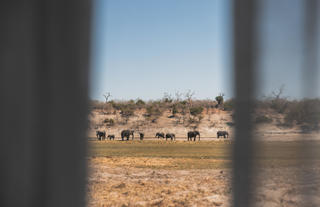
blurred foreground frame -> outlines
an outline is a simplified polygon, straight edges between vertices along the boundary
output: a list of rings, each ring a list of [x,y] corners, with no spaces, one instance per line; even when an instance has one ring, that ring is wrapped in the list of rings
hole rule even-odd
[[[234,43],[233,52],[233,66],[235,77],[235,106],[235,139],[233,147],[233,179],[232,177],[233,193],[232,206],[237,207],[247,207],[252,206],[251,201],[252,190],[253,150],[253,128],[252,115],[254,103],[255,74],[257,45],[256,25],[257,9],[257,0],[233,0],[233,39]]]
[[[235,207],[245,207],[254,206],[253,200],[253,195],[256,189],[253,185],[254,172],[253,159],[254,144],[253,139],[253,133],[254,125],[251,119],[251,116],[254,109],[255,89],[258,86],[256,82],[257,60],[259,60],[259,46],[257,29],[257,25],[259,2],[264,0],[233,0],[233,33],[234,49],[233,53],[234,57],[233,65],[235,77],[235,92],[236,96],[235,117],[236,126],[235,127],[235,142],[233,148],[233,198],[232,205]],[[304,36],[303,42],[305,54],[301,75],[303,84],[301,89],[306,96],[313,97],[319,89],[319,66],[317,60],[319,56],[318,41],[319,12],[320,0],[304,0],[304,23],[305,27],[303,32]],[[307,157],[312,153],[309,149],[311,143],[300,142],[299,151],[302,157]],[[316,164],[311,161],[307,160],[304,166],[304,171],[310,173],[307,175],[313,177],[312,167]],[[304,206],[313,206],[313,202],[309,196],[303,196]],[[299,173],[299,180],[304,183],[308,179],[304,173]],[[297,165],[302,164],[297,161]]]
[[[0,24],[1,28],[0,39],[0,94],[1,98],[0,105],[0,129],[1,133],[0,146],[0,190],[0,207],[7,207],[38,206],[67,207],[73,206],[78,207],[85,206],[86,180],[86,138],[88,99],[89,42],[91,11],[91,0],[32,0],[28,1],[16,0],[5,0],[0,2]]]
[[[36,0],[24,1],[6,0],[0,2],[0,24],[1,28],[0,39],[0,93],[1,99],[0,106],[1,128],[0,151],[0,191],[0,207],[43,206],[58,207],[65,206],[85,207],[86,153],[86,135],[88,100],[88,81],[90,25],[92,0]],[[252,190],[252,128],[251,117],[254,95],[255,60],[257,53],[255,27],[257,0],[233,0],[234,30],[234,58],[236,109],[236,136],[233,152],[234,166],[233,185],[233,206],[251,206],[250,199]],[[316,51],[314,42],[316,38],[314,24],[307,24],[306,31],[306,46],[310,47],[310,60],[306,60],[311,71],[316,70],[316,59],[311,59]],[[314,22],[318,7],[318,0],[307,0],[306,9],[310,16],[306,17],[307,22]],[[316,82],[305,83],[306,90],[311,90]],[[308,151],[304,149],[301,153]]]

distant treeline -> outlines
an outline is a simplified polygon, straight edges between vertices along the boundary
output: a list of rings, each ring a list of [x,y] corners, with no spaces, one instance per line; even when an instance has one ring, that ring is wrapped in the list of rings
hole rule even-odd
[[[198,100],[193,99],[192,96],[187,97],[184,99],[175,99],[168,97],[164,97],[163,99],[146,101],[140,99],[124,101],[116,101],[112,100],[106,102],[91,100],[91,110],[101,110],[108,114],[113,113],[120,113],[122,117],[128,120],[138,110],[144,110],[144,114],[147,119],[154,121],[161,116],[167,110],[170,114],[169,118],[188,117],[189,122],[200,123],[205,113],[211,113],[215,109],[223,111],[231,111],[233,118],[234,116],[233,112],[235,104],[233,99],[225,100],[223,98],[224,94],[221,94],[214,99]],[[255,104],[255,113],[253,113],[253,119],[256,124],[266,123],[270,123],[274,121],[271,115],[274,114],[280,114],[283,118],[282,122],[276,123],[280,126],[285,127],[291,127],[297,125],[306,131],[313,131],[319,129],[320,117],[320,99],[313,99],[291,100],[277,96],[256,100]]]

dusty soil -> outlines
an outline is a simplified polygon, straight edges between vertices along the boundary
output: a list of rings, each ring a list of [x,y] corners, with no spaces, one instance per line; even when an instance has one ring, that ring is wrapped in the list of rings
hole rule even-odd
[[[229,142],[204,141],[191,143],[180,141],[176,142],[140,141],[128,142],[112,141],[92,142],[90,146],[92,149],[88,158],[90,172],[88,177],[87,198],[89,207],[100,206],[222,206],[230,206],[232,191],[230,184],[231,179],[230,156],[227,149],[231,146]],[[314,153],[302,157],[299,153],[299,147],[302,143],[292,138],[288,142],[282,141],[265,141],[260,143],[255,172],[255,184],[256,192],[253,196],[254,206],[269,207],[277,207],[320,206],[320,155],[320,142],[315,140],[317,136],[309,136],[313,141],[303,142],[310,146],[309,151]],[[309,160],[312,166],[307,167]]]
[[[230,195],[231,191],[229,186],[230,174],[228,170],[167,170],[161,169],[139,168],[130,167],[126,159],[117,160],[118,164],[124,163],[124,167],[117,167],[107,158],[93,158],[89,160],[91,172],[89,177],[88,198],[88,206],[167,206],[229,206]],[[158,163],[161,165],[166,164],[166,159],[150,158],[146,159],[135,158],[130,161],[136,162]]]
[[[167,164],[165,159],[151,158],[146,159],[133,158],[129,161],[125,159],[121,159],[110,161],[110,158],[99,157],[89,159],[90,167],[90,173],[88,189],[88,206],[163,206],[230,206],[232,191],[230,184],[231,176],[230,169],[184,170],[171,170],[129,167],[128,162],[135,162],[158,163],[161,165]],[[256,180],[256,193],[253,197],[254,206],[269,207],[278,207],[319,206],[320,180],[319,167],[312,169],[313,173],[302,171],[301,168],[293,167],[275,168],[258,169]],[[297,176],[304,172],[305,180],[299,180]],[[116,167],[122,163],[125,167]]]
[[[255,205],[253,206],[262,207],[298,207],[305,206],[303,207],[320,206],[320,200],[319,196],[320,192],[320,173],[319,162],[317,165],[308,171],[303,168],[303,166],[299,167],[272,168],[268,169],[260,169],[259,174],[255,180],[257,185],[256,190],[253,201]]]

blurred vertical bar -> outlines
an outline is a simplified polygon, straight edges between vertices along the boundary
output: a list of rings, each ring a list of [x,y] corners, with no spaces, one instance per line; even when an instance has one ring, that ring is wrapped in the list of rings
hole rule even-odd
[[[86,161],[85,163],[88,90],[89,45],[91,0],[27,0],[2,0],[0,4],[0,98],[0,137],[0,207],[48,206],[56,207],[85,206]]]
[[[319,64],[318,60],[319,56],[318,32],[319,20],[319,8],[320,4],[319,0],[305,0],[304,3],[305,12],[304,10],[304,37],[303,42],[304,48],[303,55],[302,76],[302,92],[303,97],[310,98],[314,98],[318,97],[319,91]],[[298,166],[301,166],[299,172],[300,177],[299,181],[303,184],[307,186],[314,182],[317,178],[317,171],[314,170],[317,164],[314,158],[317,152],[311,149],[315,149],[312,147],[313,143],[309,141],[303,141],[300,147],[299,153],[303,159],[297,161]],[[305,206],[319,206],[319,202],[317,200],[313,200],[314,197],[308,196],[314,190],[311,186],[302,190],[301,189],[302,198]],[[319,107],[312,106],[308,109],[314,114],[317,114]],[[312,120],[307,120],[311,122],[309,126],[312,130],[318,124],[315,120],[315,123],[311,123]],[[313,136],[320,136],[318,134]]]
[[[303,88],[302,90],[305,97],[315,97],[318,95],[318,91],[319,87],[318,80],[319,75],[318,60],[319,55],[318,50],[318,39],[319,13],[318,15],[319,8],[319,4],[320,6],[319,0],[306,0],[305,3],[305,15],[304,48],[304,62],[302,74],[303,80]]]
[[[235,113],[235,139],[233,149],[233,207],[247,207],[251,206],[252,178],[253,162],[253,142],[251,114],[252,114],[254,102],[255,85],[254,81],[255,77],[255,63],[257,54],[256,47],[256,33],[255,29],[256,13],[256,0],[234,0],[233,5],[234,41],[234,59],[235,87],[236,100]]]

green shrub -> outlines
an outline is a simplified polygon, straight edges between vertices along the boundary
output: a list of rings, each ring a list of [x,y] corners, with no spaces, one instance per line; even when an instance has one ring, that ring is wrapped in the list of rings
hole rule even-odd
[[[150,117],[154,116],[156,117],[161,116],[162,113],[158,107],[156,106],[150,105],[152,106],[147,106],[146,111],[146,116]]]
[[[115,125],[115,121],[114,120],[110,118],[109,120],[108,118],[106,119],[102,122],[108,125],[106,126],[114,126]]]
[[[197,106],[195,107],[191,107],[190,110],[190,114],[194,116],[197,116],[201,114],[203,110],[203,107],[201,106]]]
[[[233,122],[227,122],[226,124],[231,127],[235,126],[235,123]]]
[[[137,107],[141,109],[142,108],[147,104],[143,101],[144,100],[138,99],[135,104],[136,104]]]
[[[311,128],[313,129],[317,129],[320,122],[320,100],[318,99],[305,99],[301,101],[295,101],[290,104],[287,111],[285,115],[285,121],[287,124],[291,124],[295,122],[296,124],[300,125],[304,125],[305,129],[307,125]]]
[[[117,103],[113,101],[108,102],[111,104],[113,108],[117,110],[121,110],[122,103],[121,105],[121,103]]]
[[[95,100],[91,100],[93,101],[90,101],[90,105],[91,109],[96,109],[100,110],[104,109],[105,105],[105,103],[100,101]]]
[[[139,99],[136,101],[137,106],[138,105],[145,105],[145,102],[143,100]]]
[[[215,97],[215,99],[218,103],[218,105],[222,105],[224,100],[223,96],[225,95],[221,94],[220,95]]]
[[[273,121],[272,118],[269,117],[265,115],[260,115],[255,118],[255,123],[259,124],[264,123],[271,123]]]
[[[184,101],[180,101],[180,104],[183,105],[187,105],[188,102],[185,100]]]
[[[178,109],[177,104],[173,104],[172,107],[172,115],[174,116],[178,113]]]
[[[281,98],[275,98],[277,99],[272,99],[270,104],[270,108],[274,109],[276,112],[280,113],[284,113],[286,110],[288,106],[289,102],[287,99]]]
[[[232,99],[228,99],[230,100],[225,101],[223,105],[224,110],[227,111],[232,111],[234,108],[234,100]]]
[[[134,115],[134,108],[133,108],[129,106],[121,106],[121,110],[120,108],[121,112],[120,113],[122,117],[129,117]]]

